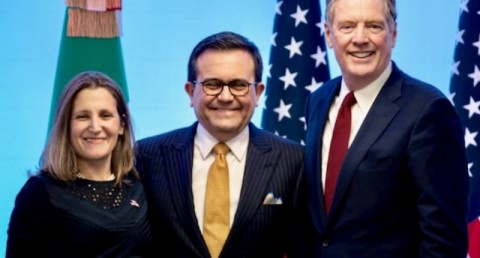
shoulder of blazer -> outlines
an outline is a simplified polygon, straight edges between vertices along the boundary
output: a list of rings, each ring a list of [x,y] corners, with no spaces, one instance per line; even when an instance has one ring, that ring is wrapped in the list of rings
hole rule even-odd
[[[177,148],[189,143],[193,142],[194,136],[196,131],[197,123],[196,121],[195,123],[188,127],[181,128],[177,129],[164,133],[144,138],[137,141],[137,146],[142,149],[148,146],[154,145],[157,147],[170,145]]]
[[[249,124],[250,134],[250,143],[254,145],[258,148],[265,151],[278,148],[282,148],[289,147],[287,148],[297,149],[302,152],[303,147],[300,143],[284,138],[283,138],[268,131],[258,128],[252,123]]]
[[[385,94],[393,101],[394,101],[401,96],[405,97],[405,101],[409,102],[413,102],[417,101],[421,103],[429,102],[435,99],[448,99],[438,88],[432,85],[418,79],[412,77],[402,71],[393,63],[392,73],[386,83],[382,90],[381,94]]]
[[[336,86],[340,84],[341,82],[342,77],[340,76],[337,77],[332,79],[326,82],[318,89],[310,94],[311,97],[325,95],[336,89]]]

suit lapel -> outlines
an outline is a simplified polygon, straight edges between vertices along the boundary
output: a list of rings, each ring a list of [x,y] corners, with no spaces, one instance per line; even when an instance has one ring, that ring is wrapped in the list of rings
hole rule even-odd
[[[395,100],[401,96],[401,87],[402,81],[401,73],[394,64],[391,75],[376,98],[348,151],[341,169],[332,206],[329,217],[335,217],[335,213],[342,198],[346,198],[345,193],[355,173],[358,166],[370,148],[376,140],[388,126],[399,110],[399,107],[395,104]]]
[[[193,152],[194,136],[197,123],[188,128],[186,133],[177,139],[174,144],[170,145],[164,152],[164,157],[165,167],[168,168],[167,178],[169,185],[169,189],[172,198],[172,202],[177,213],[178,218],[185,231],[185,235],[191,236],[192,244],[196,246],[200,256],[204,256],[209,253],[204,243],[202,234],[198,226],[198,222],[195,214],[194,207],[192,187],[192,175],[191,171],[193,166]]]
[[[245,228],[245,224],[248,223],[262,203],[265,196],[266,188],[274,171],[274,166],[280,156],[279,150],[273,150],[272,146],[267,142],[258,128],[250,124],[250,139],[247,152],[246,163],[245,170],[240,199],[231,231],[226,244],[227,244],[231,241],[237,241],[232,239],[240,229]]]
[[[326,91],[323,95],[313,95],[316,99],[315,105],[310,108],[309,112],[308,128],[306,138],[306,149],[313,150],[306,153],[307,164],[312,164],[306,167],[307,175],[307,184],[309,189],[310,209],[315,226],[319,232],[323,232],[326,221],[325,206],[323,197],[322,174],[321,166],[322,168],[322,146],[323,140],[322,136],[324,131],[325,124],[328,118],[328,114],[332,103],[340,88],[340,77],[329,82],[323,86]]]

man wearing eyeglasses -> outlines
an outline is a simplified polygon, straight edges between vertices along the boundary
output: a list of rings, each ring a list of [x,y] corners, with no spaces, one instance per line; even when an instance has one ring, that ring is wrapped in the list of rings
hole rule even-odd
[[[289,253],[296,221],[296,197],[300,188],[303,168],[303,147],[299,144],[274,135],[258,128],[250,122],[252,115],[265,86],[262,82],[262,60],[257,47],[245,37],[231,32],[223,32],[209,36],[198,43],[192,51],[188,65],[188,80],[184,86],[198,120],[193,125],[139,141],[137,151],[137,167],[144,182],[149,205],[153,236],[152,255],[156,257],[229,257],[283,257]],[[210,179],[213,164],[220,164],[224,171],[215,173],[228,176],[221,180],[225,184],[219,187]],[[223,145],[227,150],[220,154],[213,154],[216,145]],[[219,188],[212,193],[213,186]]]

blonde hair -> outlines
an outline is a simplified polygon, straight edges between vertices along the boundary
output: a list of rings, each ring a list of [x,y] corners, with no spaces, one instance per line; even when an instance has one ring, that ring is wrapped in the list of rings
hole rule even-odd
[[[126,102],[119,87],[116,82],[106,75],[100,72],[94,71],[87,71],[79,74],[69,81],[61,94],[54,118],[53,126],[40,160],[41,171],[50,174],[55,178],[64,181],[71,181],[76,179],[79,171],[76,159],[76,155],[69,138],[70,130],[70,123],[74,101],[78,93],[85,88],[103,88],[109,91],[116,101],[117,105],[117,110],[124,128],[124,134],[119,136],[117,143],[113,150],[111,162],[111,170],[116,179],[115,184],[120,185],[127,174],[131,173],[138,178],[138,174],[134,167],[134,154],[133,147],[135,142],[129,109]]]

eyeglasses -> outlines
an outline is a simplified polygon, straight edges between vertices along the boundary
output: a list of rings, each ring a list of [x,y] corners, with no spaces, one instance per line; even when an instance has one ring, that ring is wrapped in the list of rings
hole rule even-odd
[[[256,82],[250,83],[246,81],[242,80],[233,80],[227,83],[217,79],[209,79],[202,81],[193,81],[194,84],[201,84],[204,93],[209,96],[217,96],[223,92],[224,86],[228,86],[230,93],[234,96],[245,96],[249,91],[249,87],[252,85],[256,86]]]

